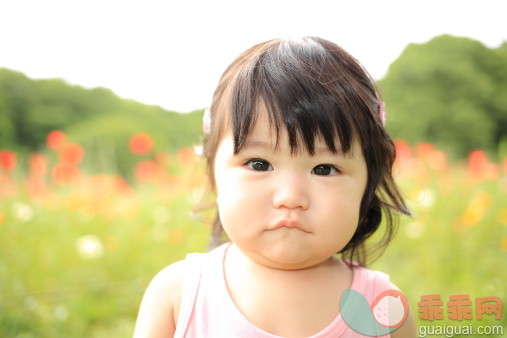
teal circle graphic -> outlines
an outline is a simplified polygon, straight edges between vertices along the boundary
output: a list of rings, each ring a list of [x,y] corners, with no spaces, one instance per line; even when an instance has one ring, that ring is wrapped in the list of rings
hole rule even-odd
[[[340,312],[343,319],[350,328],[361,334],[374,337],[388,334],[397,329],[404,321],[408,310],[403,303],[403,308],[402,310],[405,314],[402,320],[394,326],[386,326],[381,324],[375,317],[372,311],[372,307],[363,295],[356,291],[351,289],[345,289],[342,294],[340,300]],[[394,290],[389,290],[387,291],[399,293],[399,297],[404,296],[401,292]],[[383,298],[392,297],[390,296],[382,297],[383,293],[376,299],[378,300]]]

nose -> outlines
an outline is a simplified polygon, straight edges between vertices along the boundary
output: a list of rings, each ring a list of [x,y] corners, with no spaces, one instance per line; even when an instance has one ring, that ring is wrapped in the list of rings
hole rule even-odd
[[[295,176],[283,179],[278,179],[275,185],[275,190],[273,196],[273,206],[276,208],[280,208],[295,209],[300,208],[304,210],[308,209],[310,202],[308,191],[304,181],[305,180]]]

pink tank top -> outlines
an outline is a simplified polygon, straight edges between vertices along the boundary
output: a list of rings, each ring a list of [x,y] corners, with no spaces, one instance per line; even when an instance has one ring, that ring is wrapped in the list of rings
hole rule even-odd
[[[280,337],[269,333],[255,326],[238,309],[228,292],[224,276],[223,263],[225,254],[228,244],[225,244],[206,254],[194,253],[187,256],[187,270],[184,283],[178,320],[174,337],[199,338],[213,337],[222,338],[236,337],[245,338],[268,338]],[[351,288],[359,292],[371,303],[377,295],[390,288],[389,277],[382,272],[369,270],[361,267],[353,267],[353,278]],[[347,325],[339,314],[326,328],[311,337],[317,338],[356,337],[367,337],[356,332]],[[390,337],[390,334],[379,337]]]

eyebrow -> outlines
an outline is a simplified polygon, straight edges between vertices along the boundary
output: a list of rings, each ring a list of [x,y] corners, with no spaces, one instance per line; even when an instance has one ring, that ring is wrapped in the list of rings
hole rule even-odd
[[[267,141],[259,140],[247,140],[243,145],[240,151],[249,150],[269,150],[276,149],[276,144]],[[315,155],[321,153],[336,155],[341,155],[349,157],[355,157],[351,151],[345,155],[340,147],[338,147],[336,152],[331,151],[326,145],[321,145],[314,147]]]

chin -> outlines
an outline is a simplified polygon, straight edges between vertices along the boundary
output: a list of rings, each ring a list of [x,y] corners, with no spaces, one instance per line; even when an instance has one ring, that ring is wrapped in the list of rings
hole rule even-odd
[[[260,263],[262,264],[266,267],[278,270],[292,271],[303,270],[312,267],[314,264],[306,262],[292,262],[286,261],[282,262],[278,261],[266,261],[268,262],[264,262]]]
[[[301,254],[301,252],[278,252],[276,253],[267,253],[262,257],[264,262],[259,262],[264,265],[275,269],[286,270],[299,270],[311,267],[317,265],[323,261],[327,260],[330,257],[325,257],[320,260],[316,259],[310,255],[305,254]]]

